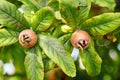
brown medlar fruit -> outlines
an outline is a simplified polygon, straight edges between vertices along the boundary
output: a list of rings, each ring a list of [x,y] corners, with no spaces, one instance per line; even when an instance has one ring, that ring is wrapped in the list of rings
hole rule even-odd
[[[27,48],[33,47],[36,43],[37,41],[37,36],[34,31],[33,31],[29,29],[25,29],[27,30],[23,30],[19,35],[19,43],[23,46]]]
[[[81,30],[77,30],[72,34],[71,39],[71,43],[75,48],[83,50],[83,49],[87,48],[90,42],[90,38],[91,39],[89,34],[85,31]]]
[[[60,68],[56,67],[57,68],[52,69],[46,73],[46,79],[44,80],[65,80],[66,75],[65,74]]]

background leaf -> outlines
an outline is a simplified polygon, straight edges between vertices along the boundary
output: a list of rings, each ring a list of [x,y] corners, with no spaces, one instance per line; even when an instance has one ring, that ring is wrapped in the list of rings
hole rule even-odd
[[[0,24],[1,24],[13,30],[15,30],[20,31],[24,29],[29,28],[29,24],[28,23],[25,19],[23,15],[17,10],[16,6],[6,1],[0,1]]]
[[[91,4],[90,0],[59,0],[60,6],[60,12],[63,18],[66,20],[67,24],[68,25],[74,28],[78,27],[78,25],[82,23],[87,17],[88,16]]]
[[[114,10],[115,6],[116,5],[115,0],[91,0],[92,2],[102,7],[106,7],[112,10]]]
[[[52,23],[52,22],[54,19],[54,13],[49,9],[51,8],[46,7],[44,8],[43,8],[36,12],[36,13],[33,19],[32,26],[34,30],[39,31],[44,31],[49,28]]]
[[[44,80],[44,68],[42,60],[41,52],[39,47],[37,46],[36,46],[25,53],[27,53],[25,60],[25,66],[28,79],[29,80]]]
[[[16,43],[18,40],[18,33],[14,31],[8,31],[5,29],[0,29],[0,47],[6,46]]]
[[[20,45],[18,44],[20,43],[17,43],[9,46],[1,47],[0,50],[0,60],[1,60],[5,63],[9,63],[11,60],[13,62],[15,69],[15,74],[25,75],[24,61],[25,55],[24,51],[23,50],[24,48]]]
[[[9,62],[12,58],[12,53],[10,52],[11,50],[11,46],[7,46],[5,47],[0,47],[0,60],[1,60],[5,63]],[[13,50],[12,49],[12,51],[13,51]]]
[[[80,55],[82,59],[83,65],[85,66],[87,73],[91,76],[95,76],[99,74],[100,74],[101,68],[102,60],[96,51],[95,51],[93,42],[91,40],[91,43],[87,49],[82,52],[82,50],[80,54]]]
[[[96,35],[104,35],[111,32],[116,29],[120,26],[120,13],[106,13],[99,15],[91,18],[87,20],[81,25],[83,29],[87,30],[89,32],[93,35],[95,36]]]
[[[6,53],[6,52],[11,55],[12,56],[11,60],[12,60],[14,65],[16,74],[19,74],[26,75],[26,73],[24,63],[25,55],[26,57],[24,50],[23,51],[24,47],[22,47],[19,43],[18,41],[17,43],[8,47],[9,48],[4,50],[7,51],[3,54],[7,54]],[[8,52],[8,50],[9,50],[9,51]],[[7,55],[5,55],[5,56],[6,56]]]
[[[73,61],[71,56],[69,56],[71,55],[67,53],[63,46],[57,39],[53,38],[50,36],[39,35],[39,43],[40,47],[44,50],[45,54],[59,66],[63,71],[64,72],[69,76],[74,77],[76,74],[76,70],[75,65]]]

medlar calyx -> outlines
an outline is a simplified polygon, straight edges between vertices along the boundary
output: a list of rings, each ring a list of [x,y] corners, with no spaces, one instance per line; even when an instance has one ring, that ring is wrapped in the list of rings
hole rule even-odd
[[[25,29],[27,30],[23,30],[19,35],[19,43],[24,47],[28,48],[32,47],[36,44],[37,40],[37,36],[34,31],[33,31],[29,29]]]
[[[89,34],[85,31],[81,30],[77,30],[72,34],[71,39],[71,43],[75,48],[83,50],[83,49],[87,48],[90,42],[90,38],[91,39]]]

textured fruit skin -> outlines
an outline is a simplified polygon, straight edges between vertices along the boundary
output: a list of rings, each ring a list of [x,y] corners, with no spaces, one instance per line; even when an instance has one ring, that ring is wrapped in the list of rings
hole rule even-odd
[[[82,49],[82,50],[88,47],[89,43],[90,43],[90,39],[91,39],[89,34],[85,31],[81,30],[77,30],[72,34],[71,39],[71,43],[74,47],[78,49]]]
[[[37,36],[34,31],[30,30],[31,29],[25,29],[27,30],[23,30],[19,35],[19,43],[24,47],[29,48],[34,46],[37,42]]]

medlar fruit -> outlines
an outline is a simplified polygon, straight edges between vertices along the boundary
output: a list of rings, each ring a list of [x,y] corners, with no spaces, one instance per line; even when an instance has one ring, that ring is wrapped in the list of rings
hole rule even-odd
[[[25,29],[27,30],[23,30],[19,35],[19,43],[24,47],[28,48],[32,47],[36,44],[37,40],[37,36],[34,31],[33,31],[29,29]]]
[[[66,75],[65,74],[61,69],[57,67],[57,68],[52,69],[46,73],[46,79],[44,80],[65,80]]]
[[[71,39],[71,43],[75,48],[83,50],[83,49],[87,48],[90,42],[90,35],[85,31],[81,30],[77,30],[72,34]]]

